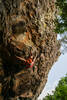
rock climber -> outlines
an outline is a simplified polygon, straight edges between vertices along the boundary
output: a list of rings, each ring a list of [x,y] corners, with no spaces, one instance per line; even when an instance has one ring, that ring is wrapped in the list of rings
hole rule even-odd
[[[25,59],[21,57],[16,56],[17,58],[23,61],[24,61],[24,67],[28,68],[32,68],[34,65],[36,58],[36,56],[33,60],[33,56],[29,57],[31,58]]]

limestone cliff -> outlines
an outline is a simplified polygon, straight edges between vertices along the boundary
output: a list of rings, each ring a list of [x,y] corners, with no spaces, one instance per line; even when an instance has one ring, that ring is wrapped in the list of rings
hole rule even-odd
[[[0,0],[0,100],[36,100],[39,95],[44,87],[47,80],[48,73],[51,68],[53,64],[58,58],[58,57],[60,54],[59,50],[60,46],[59,42],[57,40],[57,35],[54,31],[55,25],[54,26],[54,21],[56,17],[57,12],[57,8],[55,6],[55,0]],[[27,68],[28,64],[24,62],[30,59],[28,58],[35,59],[34,64],[32,68]]]

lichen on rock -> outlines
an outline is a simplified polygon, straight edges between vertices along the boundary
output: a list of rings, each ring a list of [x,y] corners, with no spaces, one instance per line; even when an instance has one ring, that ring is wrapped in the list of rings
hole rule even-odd
[[[32,100],[36,100],[39,95],[44,87],[45,83],[46,85],[48,73],[51,68],[53,64],[58,58],[60,55],[60,50],[59,52],[60,46],[60,44],[57,39],[57,35],[54,31],[55,25],[54,26],[54,21],[56,17],[56,12],[57,10],[55,6],[55,1],[53,0],[5,0],[1,0],[0,5],[0,34],[1,32],[0,39],[0,62],[0,93],[2,100],[16,100],[20,99],[27,100],[27,99]],[[31,68],[27,65],[30,59],[35,59],[33,67]]]

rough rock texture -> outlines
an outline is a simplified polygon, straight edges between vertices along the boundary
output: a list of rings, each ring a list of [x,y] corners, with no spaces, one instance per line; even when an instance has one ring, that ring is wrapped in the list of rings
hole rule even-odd
[[[55,6],[55,0],[0,0],[0,100],[36,100],[39,95],[44,87],[47,80],[48,73],[51,68],[53,64],[58,58],[58,57],[60,54],[59,50],[60,46],[59,42],[57,40],[57,34],[53,32],[55,27],[54,25],[54,21],[56,16],[57,10]],[[33,68],[25,68],[24,65],[24,59],[28,60],[27,59],[32,55],[34,59],[36,57],[35,63]]]

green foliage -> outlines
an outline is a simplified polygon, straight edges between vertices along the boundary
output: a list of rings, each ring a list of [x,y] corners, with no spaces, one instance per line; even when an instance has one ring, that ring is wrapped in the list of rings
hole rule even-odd
[[[55,32],[58,33],[65,33],[63,32],[67,31],[67,0],[57,0],[56,4],[59,8],[59,16],[61,17],[57,18],[56,23],[56,27]]]
[[[54,92],[53,95],[49,95],[48,93],[48,97],[47,95],[43,100],[67,100],[67,74],[66,77],[62,78],[59,82],[59,83]]]

